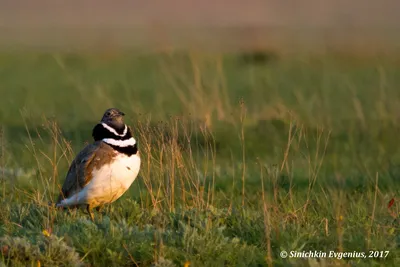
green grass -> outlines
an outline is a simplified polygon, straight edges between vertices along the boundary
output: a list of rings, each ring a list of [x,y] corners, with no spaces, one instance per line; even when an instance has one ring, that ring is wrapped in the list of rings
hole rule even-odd
[[[192,266],[326,266],[334,265],[398,266],[400,262],[400,198],[400,120],[400,65],[397,58],[356,58],[339,54],[271,56],[264,63],[238,53],[227,54],[191,52],[147,53],[136,51],[92,53],[59,53],[3,51],[0,55],[0,119],[1,123],[0,194],[0,262],[14,266],[40,265],[141,266],[182,266],[187,262]],[[91,138],[91,129],[108,107],[117,107],[124,111],[139,143],[142,159],[142,167],[138,178],[125,195],[96,216],[94,224],[83,211],[58,212],[46,205],[55,198],[72,158]],[[279,257],[281,250],[290,251],[354,252],[389,251],[387,258],[300,259]],[[393,199],[395,203],[388,209],[388,202]]]

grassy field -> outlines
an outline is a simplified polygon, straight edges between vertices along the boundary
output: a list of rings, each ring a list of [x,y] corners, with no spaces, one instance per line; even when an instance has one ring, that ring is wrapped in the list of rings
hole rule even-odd
[[[0,55],[0,204],[0,263],[13,266],[224,266],[399,266],[400,262],[400,89],[400,62],[399,58],[357,57],[343,54],[301,55],[227,53],[182,52],[145,53],[141,51],[77,53],[2,51]],[[142,167],[138,178],[125,195],[96,216],[94,223],[83,210],[58,211],[46,205],[55,198],[72,158],[91,138],[91,130],[108,107],[118,107],[126,113],[127,122],[133,127],[142,157]],[[350,252],[364,252],[366,257],[281,258],[282,251]],[[389,251],[388,257],[371,257],[370,251]]]

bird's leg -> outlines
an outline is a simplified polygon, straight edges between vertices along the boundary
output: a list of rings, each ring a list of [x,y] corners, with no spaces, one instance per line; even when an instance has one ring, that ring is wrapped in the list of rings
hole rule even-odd
[[[104,206],[105,205],[101,205],[97,207],[96,206],[96,211],[101,212],[103,210]]]
[[[100,214],[100,220],[103,220],[103,215],[102,210],[103,212],[104,205],[99,205],[101,206],[96,207],[96,211]]]
[[[89,214],[92,221],[94,222],[94,215],[92,211],[92,209],[90,205],[87,205],[87,211]]]

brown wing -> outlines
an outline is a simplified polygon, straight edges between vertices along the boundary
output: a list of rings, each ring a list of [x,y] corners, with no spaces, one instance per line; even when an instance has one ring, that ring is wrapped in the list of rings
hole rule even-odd
[[[101,141],[97,141],[92,144],[87,145],[76,157],[72,162],[61,190],[57,203],[59,203],[62,199],[67,198],[71,196],[82,189],[85,185],[89,183],[92,178],[92,171],[107,163],[111,160],[114,153],[113,149],[108,145]]]

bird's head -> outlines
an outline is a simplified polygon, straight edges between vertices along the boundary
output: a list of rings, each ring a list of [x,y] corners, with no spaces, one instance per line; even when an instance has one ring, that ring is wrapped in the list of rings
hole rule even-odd
[[[110,126],[117,129],[122,128],[125,126],[124,119],[123,121],[123,116],[125,115],[123,112],[116,108],[111,108],[106,110],[101,120],[102,123],[105,123]]]

